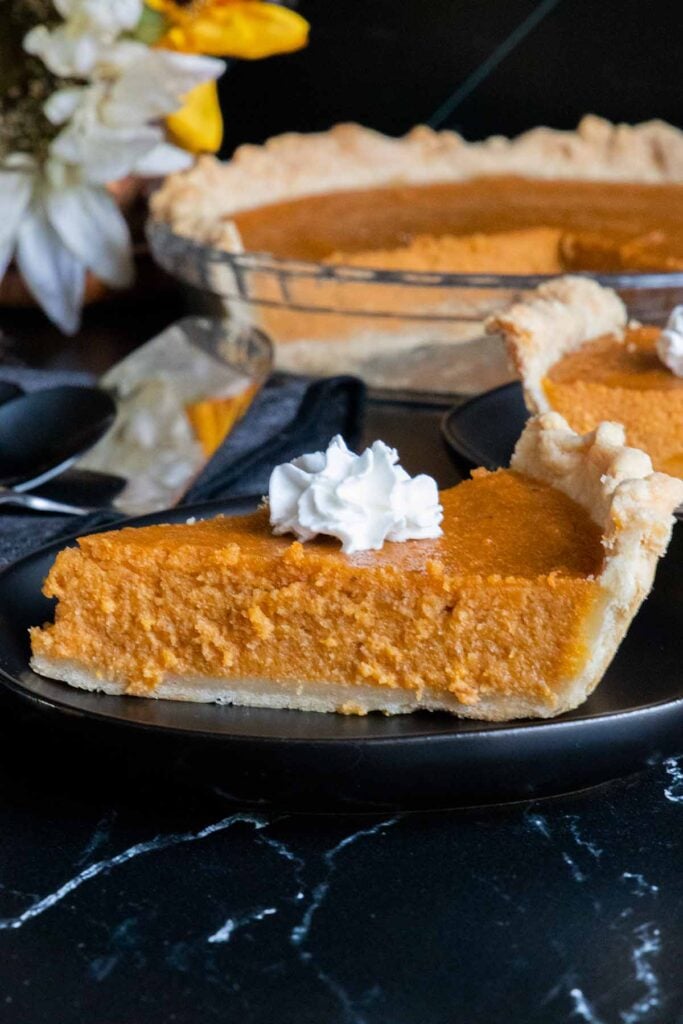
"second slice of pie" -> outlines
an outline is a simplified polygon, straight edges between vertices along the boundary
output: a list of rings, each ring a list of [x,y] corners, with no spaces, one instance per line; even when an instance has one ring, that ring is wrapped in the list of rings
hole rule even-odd
[[[567,275],[544,283],[523,299],[489,320],[488,329],[501,332],[513,364],[523,383],[526,405],[532,413],[556,410],[564,416],[572,428],[581,433],[594,429],[601,421],[610,420],[624,424],[627,443],[648,452],[656,469],[683,478],[683,380],[658,355],[662,328],[628,321],[626,307],[616,292],[588,278]]]

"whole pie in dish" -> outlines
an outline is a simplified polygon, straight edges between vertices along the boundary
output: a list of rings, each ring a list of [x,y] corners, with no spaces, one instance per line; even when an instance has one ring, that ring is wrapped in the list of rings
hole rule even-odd
[[[562,413],[572,428],[582,433],[595,428],[601,420],[616,420],[625,426],[627,443],[648,452],[656,469],[683,478],[683,377],[677,376],[660,359],[656,351],[661,328],[629,322],[624,304],[614,291],[586,278],[568,276],[543,283],[526,298],[490,319],[488,329],[501,332],[515,368],[522,380],[527,407],[535,414],[552,409]]]
[[[683,499],[683,482],[654,472],[646,454],[624,447],[622,428],[606,422],[585,438],[572,433],[558,413],[532,418],[522,435],[509,470],[475,472],[472,479],[442,493],[443,533],[439,538],[386,543],[381,550],[344,554],[335,539],[316,539],[304,544],[272,533],[266,508],[244,517],[123,530],[90,536],[58,555],[43,592],[58,599],[54,624],[32,629],[32,667],[38,672],[80,688],[117,694],[361,714],[377,709],[391,715],[425,708],[490,720],[554,715],[580,704],[598,683],[652,583],[656,563],[670,539],[673,508]]]
[[[456,134],[419,127],[397,140],[356,125],[340,125],[325,133],[284,135],[259,146],[242,146],[227,164],[204,156],[192,170],[171,176],[152,200],[153,216],[170,224],[177,233],[231,251],[266,252],[280,259],[316,261],[391,269],[471,273],[554,274],[563,271],[677,270],[683,268],[683,133],[662,122],[618,126],[588,115],[573,133],[540,127],[511,140],[499,136],[469,144]]]
[[[509,379],[504,355],[494,339],[483,340],[483,319],[512,300],[524,283],[510,275],[555,275],[568,271],[675,271],[683,268],[683,132],[662,122],[618,126],[588,115],[573,132],[538,128],[513,139],[495,137],[471,144],[451,132],[418,127],[397,140],[351,123],[320,133],[283,135],[258,146],[242,146],[227,163],[205,156],[190,171],[170,176],[153,198],[151,240],[158,259],[172,272],[227,299],[231,316],[259,325],[276,343],[276,362],[284,369],[320,374],[353,371],[378,387],[450,391],[480,391]],[[480,276],[452,282],[450,273]],[[480,275],[503,275],[503,279],[488,280]]]

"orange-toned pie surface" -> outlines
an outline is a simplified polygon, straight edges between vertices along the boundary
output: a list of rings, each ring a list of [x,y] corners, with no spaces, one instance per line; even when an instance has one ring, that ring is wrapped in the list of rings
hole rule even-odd
[[[683,478],[683,380],[661,361],[656,351],[661,328],[628,322],[626,309],[618,294],[592,280],[570,275],[545,282],[519,302],[491,318],[488,328],[502,333],[513,363],[522,380],[527,407],[534,413],[551,409],[560,413],[574,430],[582,434],[606,420],[621,423],[625,427],[627,443],[648,453],[656,470]]]
[[[238,316],[247,316],[273,338],[280,368],[323,375],[354,371],[375,386],[395,389],[477,391],[508,380],[499,345],[481,342],[481,322],[509,300],[500,283],[470,282],[457,288],[412,274],[553,275],[571,271],[646,273],[683,270],[683,132],[658,120],[636,125],[614,124],[588,114],[572,132],[539,127],[510,139],[498,135],[473,143],[455,133],[418,126],[396,139],[354,124],[339,124],[324,132],[283,134],[260,145],[241,145],[227,162],[202,155],[190,169],[170,176],[150,199],[152,245],[163,265],[184,277],[189,272],[169,234],[232,255],[226,260],[198,251],[214,287]],[[244,275],[244,289],[235,290],[234,266]],[[362,268],[396,273],[400,278],[363,272]],[[280,259],[297,265],[282,269]]]
[[[268,679],[295,686],[310,680],[375,684],[389,688],[444,690],[468,705],[484,694],[512,693],[553,704],[552,684],[577,668],[586,655],[585,622],[602,596],[596,576],[603,560],[600,531],[581,507],[552,487],[506,470],[491,475],[481,471],[476,478],[443,493],[444,536],[436,540],[386,544],[381,551],[344,556],[335,540],[318,540],[305,545],[271,535],[266,512],[193,524],[130,529],[83,538],[78,548],[61,552],[46,582],[45,594],[59,598],[55,625],[32,631],[33,655],[77,661],[104,676],[125,682],[131,693],[151,693],[167,674]]]
[[[467,181],[349,190],[307,196],[239,212],[232,217],[246,250],[268,252],[278,257],[410,270],[507,273],[557,273],[567,270],[623,271],[672,270],[683,269],[683,185],[535,179],[511,176],[489,176]]]
[[[602,420],[613,420],[624,424],[628,443],[649,452],[656,470],[683,477],[683,380],[665,367],[657,356],[655,345],[661,330],[653,327],[630,327],[621,336],[608,336],[591,340],[578,349],[563,356],[549,371],[544,381],[545,392],[552,407],[562,414],[576,431],[583,432],[592,429]]]

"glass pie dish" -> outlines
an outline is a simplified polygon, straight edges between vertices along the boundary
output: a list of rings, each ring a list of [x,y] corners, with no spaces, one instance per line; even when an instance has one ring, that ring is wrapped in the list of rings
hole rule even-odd
[[[409,392],[460,395],[479,393],[513,379],[499,338],[485,335],[484,319],[546,280],[548,275],[463,274],[402,271],[276,258],[265,253],[225,251],[174,233],[167,224],[152,220],[146,227],[152,252],[159,265],[199,293],[196,298],[203,311],[266,331],[275,344],[275,365],[282,370],[320,375],[348,372],[359,375],[373,388]],[[589,275],[619,292],[632,318],[651,324],[663,324],[673,306],[683,303],[683,272],[631,273]]]

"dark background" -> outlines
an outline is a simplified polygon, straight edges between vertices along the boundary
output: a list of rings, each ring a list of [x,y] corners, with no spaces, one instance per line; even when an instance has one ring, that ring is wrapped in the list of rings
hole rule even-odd
[[[289,130],[323,130],[342,120],[354,120],[391,134],[402,134],[418,122],[455,129],[472,140],[496,133],[512,135],[540,124],[573,129],[584,113],[593,112],[617,121],[636,122],[657,116],[683,127],[680,44],[683,37],[683,2],[677,0],[331,0],[300,0],[293,4],[311,23],[310,46],[297,53],[255,62],[233,62],[220,83],[225,124],[224,157],[242,142],[257,142]],[[122,356],[120,326],[124,322],[129,347],[140,343],[185,311],[178,291],[170,290],[162,302],[139,304],[140,294],[159,293],[159,275],[149,280],[141,268],[139,289],[129,302],[117,295],[115,324],[108,303],[87,308],[84,317],[84,329],[68,347],[57,330],[35,312],[2,310],[0,321],[0,354],[38,365],[86,367],[97,373]]]
[[[678,125],[682,123],[680,42],[683,30],[683,4],[678,0],[494,0],[301,0],[296,7],[312,24],[310,47],[298,53],[256,62],[234,63],[221,83],[226,131],[223,152],[227,156],[240,142],[257,142],[287,130],[322,130],[341,120],[355,120],[390,134],[400,134],[421,121],[454,129],[473,139],[496,133],[513,134],[542,123],[561,128],[573,128],[584,113],[594,112],[612,120],[634,122],[658,116]],[[454,109],[442,109],[451,96]]]

